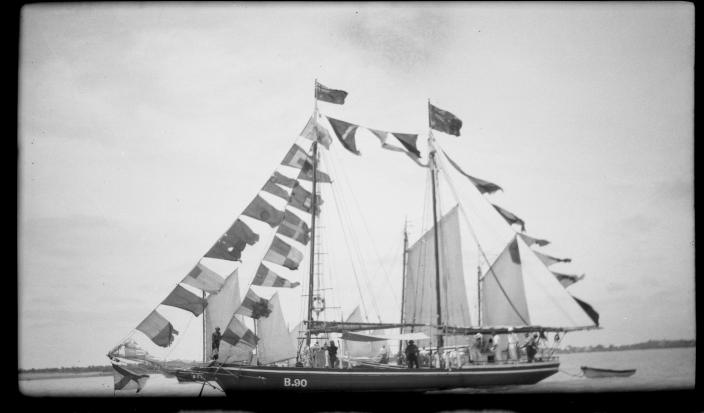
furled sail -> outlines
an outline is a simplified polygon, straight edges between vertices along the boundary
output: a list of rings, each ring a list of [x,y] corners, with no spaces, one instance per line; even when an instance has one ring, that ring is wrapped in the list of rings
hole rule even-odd
[[[263,364],[268,364],[293,358],[295,358],[297,353],[297,348],[292,341],[283,314],[279,298],[276,292],[269,300],[269,305],[271,312],[268,317],[259,318],[257,322],[257,335],[259,339],[257,350],[258,361]]]
[[[442,320],[445,325],[464,326],[471,325],[462,258],[462,242],[459,229],[459,211],[457,205],[439,220],[438,225]],[[432,228],[408,249],[408,260],[404,296],[403,321],[410,323],[436,324],[436,284],[434,246],[435,240]],[[433,338],[439,333],[434,327],[404,328],[402,332],[422,332]],[[453,338],[445,344],[453,345],[460,338]],[[428,345],[424,340],[420,345]]]
[[[345,353],[352,357],[371,357],[375,354],[371,345],[371,342],[364,342],[343,340],[343,348]],[[364,321],[362,315],[360,307],[358,305],[345,321],[350,322],[360,323]]]

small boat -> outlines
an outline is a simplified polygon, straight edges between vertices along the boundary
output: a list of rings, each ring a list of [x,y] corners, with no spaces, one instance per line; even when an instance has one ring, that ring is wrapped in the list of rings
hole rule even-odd
[[[593,378],[616,377],[629,377],[636,373],[636,369],[617,370],[611,369],[607,369],[597,368],[585,366],[581,366],[581,369],[584,375],[588,378]]]

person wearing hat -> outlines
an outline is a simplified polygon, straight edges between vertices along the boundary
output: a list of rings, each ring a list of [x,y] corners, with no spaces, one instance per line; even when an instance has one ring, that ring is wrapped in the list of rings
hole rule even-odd
[[[214,332],[212,333],[211,338],[211,357],[213,360],[217,360],[219,355],[219,347],[222,336],[220,332],[220,328],[216,327]]]
[[[408,344],[405,350],[405,353],[409,369],[415,365],[415,368],[419,368],[418,359],[418,355],[419,351],[417,346],[415,345],[413,340],[409,340]]]

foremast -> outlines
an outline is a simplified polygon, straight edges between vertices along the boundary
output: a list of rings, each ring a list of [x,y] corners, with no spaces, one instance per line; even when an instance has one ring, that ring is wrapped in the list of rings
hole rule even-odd
[[[437,350],[439,355],[444,344],[442,330],[441,290],[440,279],[439,244],[437,210],[437,165],[435,157],[436,153],[433,143],[434,139],[431,128],[430,107],[430,102],[428,99],[429,129],[428,141],[429,145],[429,164],[432,186],[432,209],[433,213],[434,245],[435,271],[436,309],[436,323],[438,327],[437,344]]]
[[[311,233],[310,237],[311,241],[310,256],[309,283],[307,317],[306,342],[306,346],[310,346],[311,338],[310,328],[313,324],[313,309],[314,287],[315,258],[316,224],[317,200],[317,172],[318,152],[317,129],[316,131],[316,139],[313,140],[312,149],[312,196],[311,219]],[[318,111],[318,104],[317,93],[314,93],[314,107],[313,118],[317,125]],[[316,78],[314,87],[318,88],[318,83]]]

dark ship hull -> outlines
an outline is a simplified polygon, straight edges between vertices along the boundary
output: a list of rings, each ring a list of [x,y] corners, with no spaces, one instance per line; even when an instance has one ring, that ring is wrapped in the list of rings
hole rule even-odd
[[[360,392],[365,391],[422,391],[469,387],[534,384],[558,372],[559,361],[545,361],[547,362],[472,365],[450,370],[433,368],[409,369],[361,367],[346,369],[334,369],[250,366],[233,365],[227,364],[197,369],[209,380],[216,381],[227,394],[256,390],[301,392],[332,391]]]

